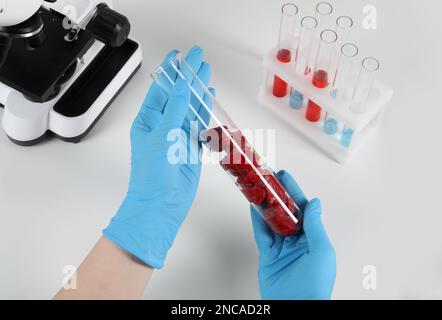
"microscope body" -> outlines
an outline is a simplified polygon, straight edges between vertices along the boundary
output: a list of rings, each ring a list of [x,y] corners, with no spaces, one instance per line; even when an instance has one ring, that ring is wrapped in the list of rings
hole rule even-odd
[[[27,12],[31,17],[17,25],[7,26],[4,18],[2,27],[0,21],[0,38],[12,30],[18,34],[9,36],[13,41],[4,62],[0,67],[0,106],[4,108],[1,121],[3,129],[12,142],[26,146],[40,143],[49,133],[67,142],[80,142],[90,131],[113,101],[140,67],[142,62],[141,49],[137,43],[129,38],[130,24],[126,17],[112,10],[112,2],[96,0],[58,0],[54,1],[44,1],[34,14]],[[42,31],[27,38],[16,36],[24,30],[23,26],[29,29]],[[29,2],[21,0],[8,0],[8,1]],[[40,30],[37,26],[40,22],[42,26]]]

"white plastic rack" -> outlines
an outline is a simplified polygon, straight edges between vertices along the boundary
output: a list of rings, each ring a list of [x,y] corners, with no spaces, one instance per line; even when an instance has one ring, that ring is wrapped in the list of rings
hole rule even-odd
[[[329,88],[319,89],[312,84],[311,75],[304,76],[295,72],[294,62],[286,63],[279,62],[276,58],[277,54],[277,47],[265,55],[263,64],[265,71],[264,78],[261,88],[259,98],[261,103],[290,125],[297,132],[339,163],[345,164],[353,155],[378,129],[384,111],[388,103],[393,98],[393,90],[375,79],[366,106],[366,113],[356,113],[352,111],[353,102],[349,100],[340,100],[333,97]],[[295,88],[304,95],[304,107],[300,109],[294,109],[290,107],[290,89],[286,97],[280,98],[273,96],[272,89],[275,75],[286,82],[289,88]],[[322,108],[321,121],[314,123],[307,121],[305,116],[306,104],[310,99]],[[339,129],[335,135],[327,135],[323,129],[326,114],[332,115],[339,123]],[[353,133],[350,144],[346,146],[341,144],[342,133],[344,128],[351,128]]]

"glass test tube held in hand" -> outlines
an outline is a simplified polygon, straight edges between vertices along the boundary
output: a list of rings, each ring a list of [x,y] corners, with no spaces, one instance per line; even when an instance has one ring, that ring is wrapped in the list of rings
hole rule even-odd
[[[185,60],[180,53],[177,56],[164,65],[158,68],[152,76],[157,84],[168,94],[174,86],[177,77],[193,81],[189,84],[192,94],[192,98],[189,107],[202,129],[199,135],[199,141],[204,144],[211,155],[210,159],[216,158],[222,167],[232,178],[237,186],[250,203],[258,210],[271,229],[276,233],[282,236],[292,236],[301,230],[301,211],[299,207],[289,195],[277,178],[272,169],[266,165],[260,156],[248,142],[246,138],[211,92]]]
[[[318,22],[316,18],[309,16],[305,16],[301,21],[301,28],[295,59],[295,72],[299,74],[306,75],[311,72],[313,42],[317,31]],[[304,97],[302,93],[298,91],[294,88],[291,89],[290,105],[292,108],[297,110],[302,108],[304,103]]]
[[[282,63],[290,63],[292,59],[293,52],[297,50],[294,48],[295,44],[295,33],[297,20],[298,8],[295,4],[291,3],[287,3],[282,6],[281,13],[281,19],[277,53],[276,59]],[[273,95],[277,97],[284,97],[287,95],[288,87],[287,83],[275,75],[273,87]]]
[[[341,100],[349,100],[354,90],[355,79],[353,79],[354,62],[355,62],[359,51],[357,46],[350,43],[345,43],[341,48],[341,52],[339,57],[337,71],[333,81],[333,87],[331,94],[334,99]],[[324,132],[329,135],[333,135],[337,133],[338,127],[338,121],[332,117],[328,112],[325,117],[324,128]]]
[[[337,33],[331,30],[324,30],[320,36],[320,42],[313,75],[312,82],[314,86],[320,89],[328,88],[330,79],[334,78],[336,66],[335,64]],[[306,119],[311,122],[318,122],[321,117],[321,107],[314,102],[309,100],[306,115]]]

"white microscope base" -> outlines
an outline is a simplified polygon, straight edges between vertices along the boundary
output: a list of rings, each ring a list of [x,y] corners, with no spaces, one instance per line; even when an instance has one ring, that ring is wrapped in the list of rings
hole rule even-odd
[[[57,106],[68,95],[70,104],[79,98],[80,102],[84,99],[81,91],[69,92],[76,86],[81,88],[82,84],[76,83],[76,80],[82,81],[81,74],[90,67],[103,48],[103,44],[97,41],[83,57],[82,62],[78,64],[76,72],[72,78],[65,84],[57,97],[50,101],[42,104],[32,102],[23,97],[21,93],[11,89],[0,83],[0,104],[4,105],[2,124],[4,131],[12,141],[20,145],[33,145],[43,141],[47,133],[51,132],[64,141],[73,142],[79,142],[92,128],[115,98],[139,68],[142,61],[142,54],[141,49],[138,45],[135,51],[122,67],[97,96],[84,113],[73,116],[67,116],[57,111]],[[85,90],[91,90],[86,85]]]

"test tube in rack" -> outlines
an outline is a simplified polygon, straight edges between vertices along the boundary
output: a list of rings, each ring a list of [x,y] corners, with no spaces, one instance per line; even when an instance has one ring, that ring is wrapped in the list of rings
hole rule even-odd
[[[329,27],[330,27],[333,10],[334,10],[332,4],[328,2],[320,2],[316,5],[315,10],[316,18],[318,21],[318,29],[321,31]]]
[[[327,29],[323,31],[320,36],[320,42],[313,75],[312,82],[315,87],[319,89],[324,89],[328,87],[331,79],[333,79],[336,71],[335,60],[337,35],[335,31]],[[321,118],[321,107],[312,100],[309,100],[306,115],[306,119],[311,122],[318,122]]]
[[[333,6],[327,2],[321,2],[316,5],[316,16],[302,18],[296,50],[291,62],[283,65],[274,58],[277,54],[278,47],[272,49],[264,56],[263,65],[265,71],[259,97],[261,103],[268,108],[304,138],[341,164],[346,163],[377,130],[381,122],[377,121],[381,116],[394,94],[393,89],[374,77],[379,67],[379,62],[373,58],[364,59],[362,65],[358,65],[359,55],[357,46],[349,42],[349,36],[355,26],[353,18],[341,14],[337,19],[333,18]],[[286,99],[277,98],[273,93],[273,80],[275,76],[287,83],[290,89],[290,96]],[[306,41],[311,47],[311,60],[308,60],[308,50],[304,50]],[[305,112],[298,111],[308,104]],[[307,22],[316,27],[307,28]],[[312,37],[303,37],[310,32]]]
[[[189,107],[202,127],[199,136],[199,140],[209,152],[217,158],[221,166],[231,177],[239,189],[247,199],[258,211],[271,229],[277,234],[284,236],[296,235],[301,230],[302,222],[302,215],[301,210],[279,181],[271,168],[265,164],[263,159],[249,143],[245,136],[204,83],[186,61],[181,54],[177,54],[174,58],[159,67],[152,76],[157,84],[164,90],[165,94],[169,95],[178,77],[187,81],[192,94],[191,103]]]
[[[368,57],[363,60],[356,84],[356,87],[353,92],[352,99],[352,103],[350,109],[353,112],[357,114],[364,114],[367,110],[367,103],[371,93],[372,89],[374,73],[378,71],[380,67],[379,61],[376,58]],[[341,145],[347,148],[349,148],[352,142],[354,134],[354,129],[348,126],[344,126],[341,136]],[[344,92],[344,98],[348,97]]]
[[[299,74],[306,75],[310,73],[312,68],[311,64],[312,64],[313,43],[315,36],[318,24],[317,18],[310,16],[305,16],[301,21],[301,26],[299,38],[297,48],[295,62],[295,68],[294,72]],[[303,94],[299,91],[292,87],[291,90],[290,102],[290,106],[294,109],[301,109],[304,104],[304,98]]]
[[[347,16],[341,16],[337,18],[336,23],[335,31],[336,31],[338,38],[338,46],[340,46],[347,42],[349,38],[352,29],[354,25],[353,19],[351,17]]]
[[[380,68],[380,64],[378,60],[372,57],[368,57],[363,60],[360,71],[358,79],[356,88],[353,95],[353,103],[350,109],[355,113],[361,114],[367,112],[367,102],[370,95],[372,91],[372,87],[374,75]]]
[[[341,47],[337,70],[333,83],[332,96],[336,99],[343,100],[347,100],[351,99],[355,89],[355,80],[353,77],[355,64],[359,51],[358,47],[354,44],[350,43],[346,43]]]
[[[281,18],[277,53],[276,58],[280,63],[286,64],[291,62],[293,54],[296,50],[295,45],[296,44],[295,37],[296,26],[297,20],[298,8],[295,4],[291,3],[287,3],[282,6],[281,13]],[[281,98],[287,96],[288,87],[286,82],[276,75],[275,74],[273,88],[273,93],[275,97],[279,97]]]
[[[353,78],[354,64],[359,52],[359,50],[357,46],[351,43],[346,43],[341,47],[337,70],[333,82],[331,94],[334,99],[343,100],[349,100],[354,89],[354,84],[355,82]],[[325,133],[329,135],[335,135],[338,129],[338,122],[328,111],[326,114],[323,128]]]
[[[317,21],[317,25],[316,32],[313,37],[314,39],[312,46],[312,62],[313,68],[316,61],[317,55],[321,40],[320,38],[321,32],[327,29],[331,29],[333,24],[332,20],[332,16],[334,11],[332,4],[328,2],[319,2],[315,7],[315,17]]]

